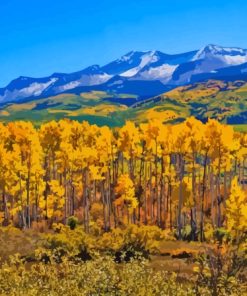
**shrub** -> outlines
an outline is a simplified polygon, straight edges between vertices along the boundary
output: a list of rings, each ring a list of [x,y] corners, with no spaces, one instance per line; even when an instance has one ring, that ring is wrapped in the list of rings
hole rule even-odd
[[[167,232],[163,231],[156,226],[142,226],[130,225],[124,229],[117,228],[112,230],[109,232],[105,233],[100,237],[98,241],[98,245],[101,250],[107,250],[112,252],[121,251],[121,250],[125,251],[130,249],[133,250],[137,250],[137,252],[144,251],[142,252],[159,253],[159,242],[167,238],[168,236]]]
[[[157,296],[167,295],[178,296],[190,296],[194,295],[192,288],[180,283],[176,281],[176,275],[167,273],[160,271],[155,271],[148,267],[148,262],[144,260],[132,260],[127,263],[123,263],[120,268],[110,257],[105,256],[83,263],[76,263],[72,262],[65,257],[59,266],[53,260],[49,264],[39,263],[34,263],[31,267],[24,264],[18,257],[14,257],[11,264],[5,264],[0,270],[0,294],[13,296],[16,295],[24,295],[29,296],[33,295],[46,296],[72,295],[93,296],[104,295],[109,296],[113,295],[126,296],[144,296],[148,295]]]
[[[76,217],[72,216],[71,215],[68,219],[67,224],[70,228],[72,230],[74,230],[78,224],[78,219]]]
[[[247,260],[245,252],[241,251],[240,249],[236,249],[232,246],[224,244],[225,245],[219,245],[214,249],[211,248],[206,250],[205,254],[201,254],[197,259],[197,266],[195,267],[195,271],[197,275],[196,286],[195,284],[196,295],[202,295],[202,291],[208,287],[212,294],[204,294],[207,295],[217,296],[220,295],[224,296],[227,295],[245,295],[244,290],[246,293],[246,285],[243,284],[246,282],[246,272]]]
[[[57,259],[57,261],[61,261],[62,256],[67,256],[71,258],[75,257],[79,257],[83,260],[90,259],[92,254],[91,253],[95,247],[95,239],[91,236],[85,233],[82,229],[82,227],[78,227],[72,231],[69,226],[65,226],[61,224],[54,225],[55,233],[50,233],[43,236],[45,240],[43,244],[43,253],[46,254],[48,249]]]

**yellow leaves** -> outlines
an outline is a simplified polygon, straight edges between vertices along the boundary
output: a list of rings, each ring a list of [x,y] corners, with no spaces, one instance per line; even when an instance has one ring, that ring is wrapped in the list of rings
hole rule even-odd
[[[218,169],[220,168],[224,168],[224,170],[228,171],[231,169],[233,160],[237,155],[237,152],[240,148],[240,140],[238,136],[234,132],[232,126],[223,125],[216,121],[211,119],[205,124],[204,142],[204,146],[207,147],[209,157],[213,163],[214,167]]]
[[[150,123],[140,125],[141,134],[140,138],[145,142],[145,145],[149,152],[153,155],[161,156],[164,152],[164,147],[166,147],[166,152],[170,151],[169,150],[169,143],[168,145],[169,137],[169,132],[168,134],[169,127],[164,125],[161,120],[153,120],[149,122]]]
[[[104,233],[98,242],[98,248],[106,250],[107,249],[117,251],[122,249],[124,245],[128,246],[129,245],[138,246],[150,251],[151,253],[155,253],[159,250],[160,244],[162,240],[166,239],[167,235],[159,227],[155,226],[145,226],[147,225],[138,226],[133,224],[129,224],[126,228],[122,229],[118,228],[113,229],[109,232]]]
[[[61,186],[57,180],[53,180],[49,182],[50,187],[52,194],[53,194],[59,197],[63,197],[65,193],[65,191],[63,187]]]
[[[192,186],[191,181],[192,183],[191,177],[190,179],[184,178],[184,179],[181,185],[182,187],[183,196],[182,197],[182,205],[186,206],[185,207],[184,210],[185,210],[192,207],[194,203],[193,201],[192,194]],[[173,182],[172,198],[174,203],[178,203],[178,200],[180,188],[180,182]]]
[[[50,189],[50,193],[47,197],[47,200],[43,199],[41,199],[39,205],[43,210],[44,215],[47,215],[48,218],[52,218],[52,217],[56,218],[60,218],[64,215],[62,211],[65,203],[65,191],[63,186],[61,186],[57,180],[53,180],[49,182]]]
[[[101,198],[101,190],[109,190],[111,195],[115,185],[116,196],[115,205],[127,208],[130,213],[137,207],[139,198],[142,205],[140,215],[143,215],[144,204],[143,199],[145,190],[147,202],[151,199],[150,191],[155,191],[155,200],[159,195],[163,184],[164,193],[171,193],[171,211],[175,211],[178,201],[179,191],[180,155],[184,161],[184,175],[182,183],[182,210],[186,211],[193,206],[201,186],[204,162],[207,156],[206,171],[207,186],[210,173],[223,177],[225,172],[231,172],[236,164],[236,170],[240,169],[247,154],[247,138],[245,134],[234,133],[232,128],[221,124],[214,120],[210,120],[205,125],[193,117],[189,117],[185,122],[174,125],[164,125],[161,118],[152,120],[139,126],[133,122],[127,121],[124,127],[113,129],[91,125],[87,122],[78,122],[65,119],[58,122],[53,121],[42,125],[38,131],[30,123],[22,122],[9,123],[6,127],[0,123],[0,192],[5,191],[8,196],[8,211],[10,207],[13,212],[25,209],[29,203],[31,210],[38,204],[37,214],[43,211],[51,218],[62,217],[65,203],[65,188],[69,208],[71,198],[75,203],[76,208],[81,202],[83,193],[87,192],[90,202],[92,196],[97,199]],[[246,208],[240,198],[244,195],[234,190],[231,194],[230,200],[233,212],[241,211],[237,214],[242,217],[246,217]],[[229,211],[228,223],[230,228],[234,228],[236,217]],[[192,175],[196,177],[194,189],[197,193],[192,193]],[[127,216],[124,209],[122,221]],[[219,184],[221,193],[223,185]],[[109,201],[112,202],[112,194]],[[239,199],[234,198],[238,194]],[[208,195],[210,190],[206,190]]]
[[[238,143],[234,141],[234,131],[232,127],[227,125],[223,125],[218,122],[218,121],[210,119],[206,124],[205,137],[209,144],[213,146],[210,148],[212,148],[216,149],[218,146],[218,149],[227,149],[231,151],[232,150],[237,148],[239,144]]]
[[[1,225],[4,220],[4,215],[5,217],[4,212],[0,212],[0,223]]]
[[[213,238],[214,234],[214,230],[213,226],[209,223],[206,223],[204,227],[204,234],[207,241],[209,241]]]
[[[21,205],[16,204],[15,207],[10,208],[9,213],[14,216],[21,212],[22,210],[22,209]]]
[[[143,112],[138,115],[137,120],[145,121],[150,120],[148,121],[155,120],[159,120],[163,122],[164,123],[175,119],[179,117],[179,113],[172,110],[169,110],[162,107],[152,107],[154,108],[150,108]]]
[[[246,192],[243,191],[238,184],[238,179],[236,176],[232,181],[231,186],[231,190],[230,195],[226,202],[226,208],[227,226],[228,230],[230,230],[233,235],[238,238],[241,233],[244,233],[247,229],[247,196]]]
[[[195,273],[199,273],[200,271],[200,270],[199,266],[195,266],[194,265],[193,270]]]
[[[9,137],[9,131],[7,127],[3,124],[0,122],[0,143],[3,144],[4,144]]]
[[[49,121],[51,122],[42,125],[40,129],[39,134],[40,142],[43,148],[46,152],[50,151],[54,152],[54,151],[58,150],[61,142],[61,130],[57,122],[55,121]]]
[[[124,203],[127,204],[128,209],[131,213],[138,205],[138,202],[135,196],[135,190],[133,182],[130,178],[129,175],[125,174],[126,175],[121,175],[119,179],[118,178],[118,183],[116,189],[115,189],[117,194],[120,196],[115,202],[116,205],[120,205]]]
[[[102,168],[99,166],[91,165],[90,167],[89,165],[89,170],[91,179],[94,180],[101,180],[105,179],[102,175]]]
[[[125,125],[120,129],[119,133],[118,146],[120,150],[124,152],[125,157],[128,159],[136,154],[139,145],[140,139],[140,134],[138,129],[133,122],[127,121]]]
[[[39,158],[42,156],[42,152],[39,140],[37,131],[34,129],[33,125],[29,122],[19,121],[21,122],[17,122],[9,123],[7,127],[9,131],[9,137],[6,141],[6,146],[8,150],[13,151],[14,149],[14,145],[17,145],[19,147],[22,159],[22,161],[24,161],[29,162],[34,160],[30,159],[35,155],[35,157]]]
[[[209,267],[208,266],[204,266],[203,271],[203,273],[204,277],[209,278],[211,277],[211,272]],[[201,270],[198,264],[197,265],[193,267],[193,271],[197,274],[198,274],[202,271]]]
[[[40,199],[39,203],[39,207],[44,210],[46,207],[46,201],[43,197],[42,199]]]
[[[201,121],[198,120],[193,117],[189,117],[185,122],[184,125],[185,141],[185,145],[186,145],[185,149],[190,152],[197,152],[197,153],[201,151],[203,144],[203,136],[205,128]]]
[[[157,139],[159,135],[161,130],[162,130],[164,125],[163,124],[161,120],[153,120],[148,123],[147,133],[150,139]]]

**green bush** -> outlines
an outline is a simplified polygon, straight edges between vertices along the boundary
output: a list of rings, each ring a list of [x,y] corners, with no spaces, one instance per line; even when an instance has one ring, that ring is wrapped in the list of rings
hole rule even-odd
[[[77,227],[78,223],[78,219],[76,217],[72,216],[71,215],[68,219],[67,224],[70,228],[72,230],[73,230]]]
[[[50,256],[50,254],[56,257],[58,262],[60,262],[63,256],[67,256],[71,258],[81,258],[82,260],[86,260],[91,258],[94,251],[96,245],[95,238],[87,234],[83,231],[82,227],[78,227],[73,230],[68,226],[65,226],[61,224],[54,225],[55,233],[49,233],[43,235],[44,242],[42,246],[44,248],[39,250],[44,256]]]

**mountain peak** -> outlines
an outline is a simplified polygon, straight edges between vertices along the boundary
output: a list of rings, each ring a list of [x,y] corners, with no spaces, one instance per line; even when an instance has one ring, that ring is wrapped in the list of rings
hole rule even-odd
[[[140,56],[146,53],[147,52],[139,51],[131,51],[126,54],[122,56],[116,61],[120,63],[121,62],[127,62],[132,59]]]
[[[7,87],[11,88],[17,85],[26,85],[24,84],[31,82],[29,81],[34,80],[30,77],[24,76],[20,76],[10,82]]]
[[[194,58],[194,60],[196,60],[204,58],[207,56],[211,55],[216,56],[246,56],[247,54],[247,50],[245,49],[240,48],[236,47],[224,47],[217,45],[213,44],[209,44],[205,46],[198,51]]]
[[[96,70],[100,69],[100,66],[97,64],[95,64],[91,66],[86,69]]]
[[[97,64],[93,64],[95,65],[92,65],[84,69],[84,70],[91,71],[96,71],[100,69],[100,66]]]
[[[95,64],[95,65],[90,66],[86,68],[81,71],[80,71],[77,73],[84,74],[98,74],[102,72],[102,71],[99,65]]]
[[[23,76],[20,76],[14,80],[16,81],[18,81],[16,80],[21,81],[19,80],[24,81],[31,79],[31,77]]]

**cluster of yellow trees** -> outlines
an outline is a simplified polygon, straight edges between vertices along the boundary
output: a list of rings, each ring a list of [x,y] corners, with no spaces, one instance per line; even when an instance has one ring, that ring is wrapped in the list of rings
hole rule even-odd
[[[67,223],[69,217],[76,216],[88,233],[93,222],[100,224],[106,230],[129,223],[157,225],[162,228],[177,229],[178,236],[181,240],[186,225],[190,227],[191,240],[198,236],[203,241],[206,224],[215,229],[229,223],[234,229],[234,222],[230,221],[234,215],[246,217],[246,204],[247,162],[247,134],[233,132],[232,127],[221,124],[213,119],[204,124],[192,117],[179,125],[165,125],[160,121],[153,121],[137,126],[132,122],[127,122],[122,128],[114,129],[66,120],[46,122],[38,130],[29,122],[12,122],[6,125],[0,124],[0,193],[2,197],[0,205],[2,225],[13,223],[23,228],[30,228],[33,222],[47,220],[48,225],[54,222]]]

